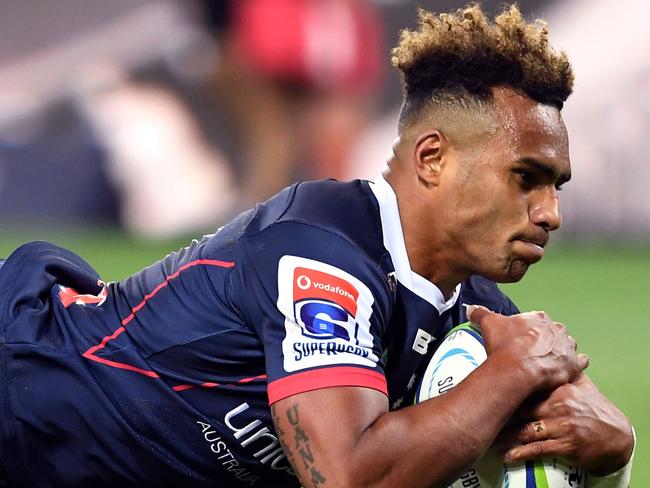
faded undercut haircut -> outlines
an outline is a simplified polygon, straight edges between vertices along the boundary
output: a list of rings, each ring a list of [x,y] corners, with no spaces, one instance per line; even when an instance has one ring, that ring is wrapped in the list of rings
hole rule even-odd
[[[399,121],[400,129],[409,125],[429,107],[452,105],[457,109],[485,106],[491,99],[493,87],[501,86],[508,87],[540,103],[551,105],[561,110],[564,102],[572,92],[574,76],[566,54],[555,50],[548,44],[548,27],[541,19],[528,24],[515,5],[507,7],[491,22],[477,3],[451,13],[436,14],[420,9],[419,24],[416,30],[402,30],[398,47],[392,49],[392,64],[401,71],[404,98]]]

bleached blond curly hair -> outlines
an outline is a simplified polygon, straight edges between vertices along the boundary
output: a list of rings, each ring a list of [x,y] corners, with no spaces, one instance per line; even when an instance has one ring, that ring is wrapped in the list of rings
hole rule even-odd
[[[399,43],[392,51],[392,64],[401,71],[404,96],[404,102],[400,119],[401,124],[419,113],[424,106],[451,101],[467,105],[477,101],[490,101],[492,87],[505,85],[539,102],[556,106],[559,110],[572,91],[574,75],[566,54],[555,50],[548,43],[548,26],[542,21],[527,22],[515,5],[507,7],[491,21],[476,3],[463,9],[448,13],[437,14],[420,9],[418,28],[401,32]]]

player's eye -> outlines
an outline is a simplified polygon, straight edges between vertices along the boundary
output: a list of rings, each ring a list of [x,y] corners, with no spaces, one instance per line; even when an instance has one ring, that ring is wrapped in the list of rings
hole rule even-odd
[[[538,181],[536,175],[525,169],[519,168],[514,170],[515,174],[517,175],[519,180],[519,184],[525,189],[530,189],[536,185]]]

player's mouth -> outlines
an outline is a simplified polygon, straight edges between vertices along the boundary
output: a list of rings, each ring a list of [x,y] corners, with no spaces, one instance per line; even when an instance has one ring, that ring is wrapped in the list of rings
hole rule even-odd
[[[517,248],[517,253],[521,255],[523,259],[532,264],[541,260],[544,254],[544,248],[548,242],[549,238],[548,233],[544,232],[536,235],[524,236],[519,236],[514,239],[516,242],[520,244]]]

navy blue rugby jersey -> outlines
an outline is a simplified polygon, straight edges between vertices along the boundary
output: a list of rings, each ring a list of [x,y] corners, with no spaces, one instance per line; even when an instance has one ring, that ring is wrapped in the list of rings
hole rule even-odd
[[[16,250],[0,273],[0,298],[8,311],[2,318],[5,350],[2,380],[7,386],[0,456],[11,480],[21,486],[206,486],[300,486],[276,437],[268,405],[304,391],[335,386],[369,387],[388,395],[391,410],[412,404],[417,383],[439,341],[451,327],[466,320],[463,303],[481,304],[506,315],[518,312],[492,282],[476,276],[458,286],[450,299],[446,301],[437,287],[410,269],[393,189],[381,176],[376,183],[323,181],[296,184],[218,230],[120,282],[105,285],[88,265],[71,253],[48,244],[34,242]]]

